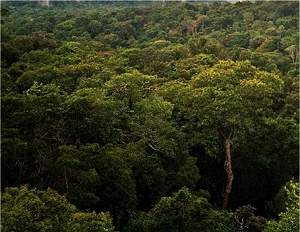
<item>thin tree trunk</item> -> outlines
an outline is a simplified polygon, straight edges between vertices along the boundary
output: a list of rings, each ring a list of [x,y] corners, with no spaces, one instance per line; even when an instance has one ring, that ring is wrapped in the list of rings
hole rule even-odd
[[[231,140],[228,138],[224,138],[224,144],[226,153],[224,167],[225,170],[227,175],[227,182],[225,190],[223,194],[223,208],[226,209],[228,205],[229,197],[232,188],[232,184],[234,177],[232,170],[231,155]]]
[[[68,193],[69,189],[68,181],[66,169],[65,167],[64,173],[65,183],[66,189],[66,193]]]

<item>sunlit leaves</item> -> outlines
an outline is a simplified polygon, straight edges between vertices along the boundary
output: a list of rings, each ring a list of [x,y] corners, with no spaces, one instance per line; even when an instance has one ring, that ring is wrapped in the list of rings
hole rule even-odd
[[[1,229],[6,232],[11,231],[33,231],[31,232],[40,231],[51,232],[60,231],[64,232],[87,231],[99,231],[103,232],[110,231],[114,231],[114,228],[112,224],[112,219],[108,213],[87,213],[78,211],[75,206],[71,204],[62,196],[53,190],[49,189],[46,191],[41,191],[34,189],[29,190],[28,186],[23,186],[20,188],[7,188],[2,195],[1,202],[2,202],[1,213],[2,220]]]

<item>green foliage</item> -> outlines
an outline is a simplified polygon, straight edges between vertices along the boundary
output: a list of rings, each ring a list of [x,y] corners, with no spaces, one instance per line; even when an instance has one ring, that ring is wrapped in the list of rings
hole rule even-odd
[[[96,214],[95,212],[89,213],[81,212],[77,212],[79,213],[74,213],[72,216],[72,220],[67,226],[67,232],[74,232],[78,231],[87,232],[94,231],[101,232],[105,232],[109,231],[110,232],[114,231],[114,228],[112,224],[112,220],[109,214],[107,213],[102,213]]]
[[[278,215],[280,213],[286,211],[286,209],[293,205],[299,201],[299,183],[298,183],[294,180],[290,180],[292,181],[287,182],[285,186],[282,187],[276,195],[273,202],[274,202],[273,207],[273,212]]]
[[[199,37],[191,37],[193,38],[189,39],[188,44],[190,50],[192,54],[197,54],[201,53],[210,54],[215,54],[216,56],[221,57],[223,56],[223,45],[217,40],[213,38]]]
[[[192,157],[188,157],[185,163],[180,168],[177,174],[178,181],[180,186],[184,186],[184,185],[190,188],[190,189],[194,189],[196,186],[196,185],[200,178],[199,173],[198,167],[196,165],[196,158]]]
[[[282,187],[274,199],[275,205],[277,212],[281,212],[279,215],[279,221],[274,221],[272,220],[268,222],[263,232],[280,231],[286,232],[299,231],[299,217],[300,213],[299,208],[300,203],[299,198],[299,183],[294,180],[290,180],[286,185]]]
[[[123,101],[127,101],[129,108],[132,108],[134,103],[138,101],[142,98],[148,96],[151,90],[151,88],[150,87],[154,80],[154,78],[150,76],[144,75],[138,72],[139,71],[134,71],[131,73],[126,73],[114,78],[111,80],[105,83],[106,95],[110,96],[115,99]]]
[[[1,228],[4,231],[63,231],[67,232],[72,231],[114,231],[114,227],[112,225],[112,219],[108,213],[104,213],[96,214],[95,212],[87,213],[78,211],[75,206],[71,204],[62,196],[53,190],[49,189],[46,191],[41,191],[34,189],[29,190],[27,186],[23,186],[20,188],[6,188],[5,192],[2,194],[1,203],[1,215],[2,219]]]
[[[265,232],[290,232],[298,231],[299,229],[299,208],[297,207],[291,207],[285,212],[280,214],[280,218],[278,222],[274,221],[270,221],[268,222],[264,231]]]
[[[218,132],[227,136],[234,133],[236,137],[245,130],[249,130],[258,119],[271,115],[268,111],[272,105],[275,95],[280,93],[283,83],[279,76],[271,73],[260,71],[246,62],[220,61],[216,65],[201,72],[192,78],[191,82],[186,86],[177,82],[171,83],[167,83],[163,89],[162,94],[169,100],[175,103],[175,107],[180,109],[183,112],[178,112],[178,118],[183,114],[185,118],[187,126],[193,125],[194,133],[200,132],[216,134]],[[180,96],[180,101],[177,100],[176,96]],[[202,139],[203,143],[206,140]]]
[[[195,75],[199,73],[203,70],[207,68],[207,66],[210,66],[216,63],[217,59],[216,59],[215,55],[209,54],[210,55],[202,54],[198,54],[198,55],[184,59],[181,59],[172,63],[172,70],[170,74],[169,74],[172,79],[174,78],[179,79],[177,78],[184,79],[189,79],[194,75]]]
[[[181,189],[171,197],[164,197],[146,214],[142,213],[138,215],[130,221],[128,226],[127,231],[196,231],[211,231],[215,232],[220,231],[235,231],[233,224],[232,214],[221,210],[220,211],[213,209],[206,198],[195,196],[185,187]]]
[[[267,1],[230,3],[226,2],[136,2],[50,1],[49,7],[41,6],[40,2],[20,2],[6,1],[1,3],[1,84],[2,96],[1,101],[2,121],[1,125],[2,187],[19,186],[24,184],[41,189],[51,188],[61,193],[75,206],[88,212],[79,211],[51,190],[45,191],[29,190],[24,187],[3,193],[3,231],[113,231],[112,220],[108,214],[95,212],[109,211],[117,230],[124,231],[127,224],[130,231],[240,231],[242,222],[242,231],[262,231],[265,221],[262,216],[276,217],[281,211],[279,222],[270,221],[267,227],[274,231],[289,227],[286,222],[296,217],[296,209],[286,205],[295,189],[292,182],[279,193],[268,209],[264,208],[284,183],[293,178],[298,178],[299,120],[298,97],[299,51],[299,5],[294,2],[277,2]],[[224,189],[224,137],[231,140],[234,177],[230,206],[233,212],[214,209],[212,205],[219,207]],[[256,216],[251,207],[239,207],[250,203],[264,215]],[[43,196],[57,202],[49,206]],[[57,218],[52,210],[57,210]]]

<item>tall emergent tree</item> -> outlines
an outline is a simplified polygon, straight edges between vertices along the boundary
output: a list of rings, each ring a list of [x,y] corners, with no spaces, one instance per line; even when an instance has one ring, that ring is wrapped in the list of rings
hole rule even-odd
[[[225,153],[225,161],[224,166],[227,177],[227,181],[223,197],[223,208],[227,208],[230,194],[234,177],[232,167],[232,153],[233,143],[237,143],[243,139],[245,132],[255,129],[253,128],[258,122],[262,124],[270,117],[277,117],[273,109],[275,102],[275,97],[281,90],[283,86],[283,81],[278,75],[260,70],[251,65],[249,61],[238,62],[222,60],[212,67],[208,68],[192,78],[192,80],[184,83],[176,81],[167,83],[162,89],[163,95],[171,101],[175,102],[175,112],[177,119],[179,125],[183,123],[183,129],[195,134],[193,140],[198,140],[206,149],[209,154],[216,154],[219,141],[221,139]]]
[[[193,94],[193,104],[197,104],[192,108],[197,110],[201,129],[204,131],[216,132],[223,141],[225,152],[225,161],[224,166],[227,176],[227,181],[225,190],[223,196],[223,208],[227,208],[230,193],[232,188],[232,184],[234,177],[232,167],[232,148],[234,141],[239,141],[243,137],[243,132],[253,128],[255,122],[260,121],[273,116],[272,109],[274,97],[282,88],[283,82],[276,74],[260,71],[247,62],[220,61],[219,63],[196,76],[191,82]]]

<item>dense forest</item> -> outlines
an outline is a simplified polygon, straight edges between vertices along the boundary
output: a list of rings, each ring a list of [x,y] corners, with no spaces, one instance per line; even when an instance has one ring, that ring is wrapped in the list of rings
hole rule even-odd
[[[35,2],[1,2],[1,164],[1,228],[3,232],[109,232],[297,232],[299,228],[299,32],[299,3],[271,1],[245,2],[117,2],[52,1],[48,6]]]

